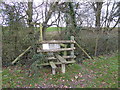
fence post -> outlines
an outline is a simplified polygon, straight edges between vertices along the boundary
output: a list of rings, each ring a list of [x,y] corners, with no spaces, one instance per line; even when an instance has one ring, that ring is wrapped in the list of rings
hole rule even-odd
[[[71,51],[71,56],[74,56],[74,50]],[[74,40],[74,36],[71,36],[71,40],[75,41]],[[74,44],[71,44],[71,48],[74,48]]]

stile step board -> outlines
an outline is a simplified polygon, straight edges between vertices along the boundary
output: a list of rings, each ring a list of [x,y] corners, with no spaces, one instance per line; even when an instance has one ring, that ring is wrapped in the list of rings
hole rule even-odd
[[[59,61],[63,63],[67,63],[66,59],[65,59],[59,55],[57,54],[55,54],[55,56]]]
[[[45,66],[50,65],[50,63],[44,63],[39,65],[38,63],[37,66],[42,66],[40,65]],[[67,61],[66,64],[75,63],[77,61],[73,60],[71,61]],[[54,64],[58,64],[56,65],[63,64],[60,62],[54,62]]]
[[[57,69],[57,67],[54,62],[50,62],[51,67],[55,69],[56,67]]]
[[[66,59],[76,58],[76,56],[61,56]],[[54,60],[58,58],[53,57],[49,57],[46,59],[50,60]]]

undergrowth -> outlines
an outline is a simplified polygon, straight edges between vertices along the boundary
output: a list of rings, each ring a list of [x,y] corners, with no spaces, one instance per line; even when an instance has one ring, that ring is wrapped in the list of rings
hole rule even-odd
[[[15,66],[3,67],[2,79],[3,87],[4,88],[20,88],[18,87],[25,88],[63,88],[117,88],[118,86],[118,55],[114,55],[112,56],[100,56],[93,59],[88,59],[84,60],[82,65],[80,64],[72,64],[66,65],[66,72],[65,74],[61,73],[61,69],[60,65],[56,70],[56,75],[52,75],[51,72],[51,67],[49,66],[41,68],[38,69],[37,74],[36,76],[34,72],[33,72],[29,74],[28,75],[30,68],[27,68],[26,70],[25,66]]]

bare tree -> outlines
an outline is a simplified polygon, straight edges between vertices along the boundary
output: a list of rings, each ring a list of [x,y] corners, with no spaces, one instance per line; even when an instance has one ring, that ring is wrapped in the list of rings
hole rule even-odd
[[[95,19],[96,17],[95,22],[95,27],[98,29],[96,30],[100,30],[101,22],[100,24],[101,19],[100,21],[101,15],[101,11],[103,2],[94,2],[96,3],[92,3],[93,8],[95,13]]]
[[[30,2],[28,2],[28,11],[27,9],[26,13],[28,17],[27,21],[29,28],[33,28],[33,24],[31,24],[32,22],[33,10],[33,0]]]

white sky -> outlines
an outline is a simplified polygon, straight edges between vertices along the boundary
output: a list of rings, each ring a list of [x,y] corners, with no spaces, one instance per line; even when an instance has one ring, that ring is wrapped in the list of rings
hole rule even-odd
[[[34,1],[34,3],[36,6],[43,2],[43,1],[47,2],[45,1],[58,1],[56,0],[32,0]],[[5,2],[27,2],[28,0],[9,0],[5,0]],[[74,2],[78,1],[80,2],[84,2],[91,1],[89,2],[96,1],[102,1],[100,0],[73,0]],[[102,0],[104,1],[108,1],[112,2],[116,1],[116,2],[120,1],[120,0]],[[56,17],[52,17],[51,20],[49,20],[48,24],[49,24],[52,22],[50,21],[56,19],[54,18]],[[106,6],[103,6],[102,9],[104,11],[102,12],[106,11]],[[113,7],[110,5],[109,9],[111,9]],[[64,23],[61,23],[61,27],[62,25],[65,26]],[[87,24],[85,22],[82,23]],[[33,1],[31,0],[30,0],[28,1]],[[44,8],[45,7],[41,8],[44,9]],[[61,0],[64,1],[65,1],[65,0]],[[101,13],[103,14],[105,13],[103,13]],[[67,1],[69,0],[66,0]],[[0,17],[0,19],[1,19],[1,18]],[[113,25],[112,24],[112,26],[113,26]]]
[[[61,0],[59,1],[69,2],[71,1],[76,2],[97,2],[98,1],[99,2],[104,1],[104,2],[108,1],[115,2],[113,1],[119,2],[120,0]],[[2,0],[5,2],[24,2],[33,1],[37,3],[38,2],[44,2],[42,1],[46,2],[45,1],[49,2],[47,1],[52,2],[58,1],[59,0]]]

